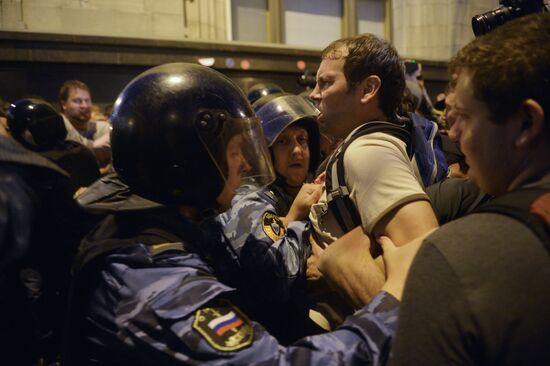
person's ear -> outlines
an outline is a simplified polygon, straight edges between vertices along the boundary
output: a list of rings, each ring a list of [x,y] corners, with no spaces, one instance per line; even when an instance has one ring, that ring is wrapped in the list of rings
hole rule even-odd
[[[516,140],[516,147],[525,147],[544,134],[544,110],[538,102],[532,99],[528,99],[523,102],[521,109],[521,122],[520,131]]]
[[[360,85],[361,91],[361,102],[366,103],[371,101],[378,93],[380,89],[381,85],[381,80],[379,76],[375,75],[370,75],[362,81]]]

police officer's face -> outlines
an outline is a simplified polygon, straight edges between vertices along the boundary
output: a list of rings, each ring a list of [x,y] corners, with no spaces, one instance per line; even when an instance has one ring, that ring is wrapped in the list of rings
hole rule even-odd
[[[284,130],[282,132],[275,141],[272,146],[274,157],[274,165],[276,172],[286,178],[286,183],[292,186],[298,186],[303,184],[306,180],[309,168],[310,155],[309,146],[308,133],[305,128],[291,125]]]
[[[224,211],[228,209],[235,194],[237,188],[239,188],[243,174],[250,170],[251,168],[244,156],[242,150],[243,139],[242,135],[235,135],[228,142],[226,151],[227,173],[224,189],[217,198],[217,201],[220,206],[220,211]]]
[[[85,90],[76,88],[70,90],[67,100],[62,102],[62,106],[63,112],[71,122],[76,123],[85,123],[91,120],[91,108],[92,104],[91,97],[89,92]]]

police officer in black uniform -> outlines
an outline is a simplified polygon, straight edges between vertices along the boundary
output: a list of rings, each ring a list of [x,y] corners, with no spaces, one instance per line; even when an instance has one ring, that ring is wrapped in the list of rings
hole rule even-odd
[[[305,339],[284,348],[259,324],[247,317],[248,297],[252,295],[241,291],[242,275],[238,258],[211,217],[227,208],[237,190],[244,186],[260,188],[275,178],[261,129],[244,95],[232,81],[214,70],[197,65],[179,63],[159,66],[138,76],[123,90],[116,103],[113,115],[112,147],[114,168],[134,194],[161,205],[140,205],[134,210],[126,204],[122,210],[119,204],[83,241],[77,263],[66,346],[66,362],[79,365],[174,364],[249,364],[257,362],[273,364],[376,364],[387,349],[395,325],[397,300],[384,291],[369,305],[352,316],[335,332]]]
[[[89,229],[87,218],[77,207],[72,196],[78,186],[89,183],[100,174],[94,156],[83,146],[64,141],[66,130],[61,116],[45,101],[34,99],[25,99],[13,103],[6,112],[6,129],[3,120],[0,126],[0,295],[0,341],[3,361],[10,360],[20,365],[49,364],[56,361],[59,351],[71,265],[80,240]],[[86,168],[86,161],[91,164],[91,176],[71,174]]]

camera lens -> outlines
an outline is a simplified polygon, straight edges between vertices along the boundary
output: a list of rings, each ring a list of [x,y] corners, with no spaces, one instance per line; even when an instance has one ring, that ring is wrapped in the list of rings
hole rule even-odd
[[[513,18],[514,14],[513,7],[505,7],[503,6],[491,11],[472,17],[472,28],[474,32],[475,36],[480,36],[503,24],[507,21]]]

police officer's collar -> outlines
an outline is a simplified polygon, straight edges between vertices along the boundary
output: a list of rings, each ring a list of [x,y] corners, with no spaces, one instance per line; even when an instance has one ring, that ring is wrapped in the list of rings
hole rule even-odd
[[[95,182],[76,198],[79,205],[86,211],[90,213],[100,214],[104,214],[116,212],[131,211],[145,211],[159,209],[165,207],[161,204],[144,198],[132,192],[126,184],[122,182],[116,173],[110,173]]]

